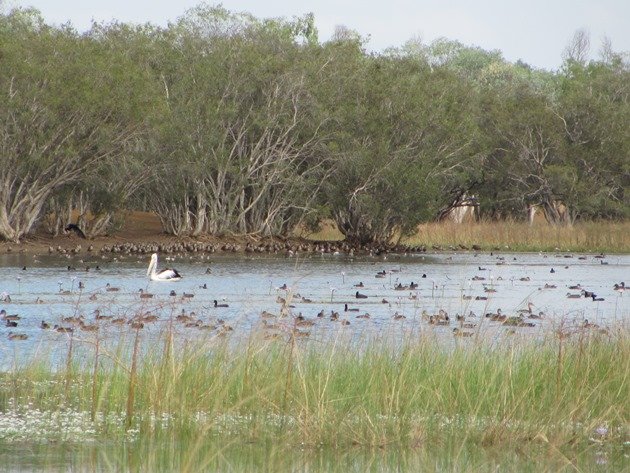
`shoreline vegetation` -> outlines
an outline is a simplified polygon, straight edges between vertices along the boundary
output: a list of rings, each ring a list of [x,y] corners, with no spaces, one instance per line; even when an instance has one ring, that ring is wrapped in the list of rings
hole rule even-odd
[[[313,15],[265,19],[201,3],[164,27],[150,24],[96,23],[81,33],[68,24],[48,26],[37,9],[0,7],[0,117],[4,132],[0,141],[0,239],[17,243],[36,234],[58,235],[70,227],[89,237],[116,234],[128,209],[157,214],[161,228],[154,235],[242,235],[283,239],[324,221],[333,221],[349,242],[379,247],[416,234],[418,226],[428,222],[477,220],[526,222],[540,218],[559,228],[590,221],[621,222],[630,219],[629,178],[630,65],[626,51],[615,51],[605,39],[598,57],[588,55],[589,33],[579,29],[567,46],[561,69],[550,71],[506,60],[498,49],[489,51],[442,37],[426,44],[416,39],[378,53],[366,50],[366,38],[346,27],[338,27],[328,41],[320,41]],[[575,238],[561,230],[544,235],[541,241],[517,224],[505,224],[524,236],[505,235],[495,243],[525,249],[621,251],[617,241],[602,237]],[[422,237],[421,245],[482,245],[492,230],[466,242],[446,234],[441,242]]]
[[[356,253],[422,251],[479,251],[534,252],[621,253],[630,253],[630,222],[579,222],[571,226],[556,226],[538,222],[532,225],[521,222],[474,222],[458,224],[447,222],[421,224],[413,236],[400,239],[398,244],[365,246],[348,244],[332,222],[324,222],[316,232],[301,231],[288,238],[258,238],[251,236],[227,236],[223,237],[205,236],[184,238],[167,235],[160,231],[159,219],[156,215],[145,212],[131,212],[121,230],[110,235],[86,239],[81,238],[72,232],[54,237],[46,234],[39,234],[25,239],[19,244],[0,241],[0,253],[44,253],[48,252],[83,253],[88,251],[99,252],[125,251],[138,252],[143,248],[151,247],[193,252],[205,248],[218,252],[236,253],[257,252],[263,253],[302,252],[329,252]]]
[[[177,333],[167,328],[149,351],[138,350],[139,330],[130,330],[111,346],[97,339],[68,338],[66,358],[53,363],[42,350],[30,359],[15,360],[13,368],[0,374],[0,444],[15,444],[88,446],[98,443],[148,449],[148,456],[141,461],[144,467],[164,462],[159,449],[185,446],[176,460],[196,472],[221,460],[224,450],[237,445],[273,449],[274,453],[338,451],[420,452],[429,448],[461,454],[464,450],[519,452],[539,449],[571,466],[579,455],[603,456],[610,465],[626,462],[630,437],[630,406],[627,401],[630,367],[630,338],[624,326],[605,332],[580,328],[550,332],[544,340],[507,339],[491,345],[480,338],[462,340],[448,346],[427,334],[404,337],[395,344],[384,334],[356,342],[340,336],[325,342],[302,340],[292,336],[267,341],[255,330],[239,340],[214,336],[181,344]]]

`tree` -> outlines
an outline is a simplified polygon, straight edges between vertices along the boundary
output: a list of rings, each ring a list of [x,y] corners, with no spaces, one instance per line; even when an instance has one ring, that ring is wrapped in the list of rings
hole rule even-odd
[[[134,95],[121,97],[134,89],[125,89],[127,74],[104,66],[111,59],[88,38],[79,38],[73,30],[66,28],[57,29],[44,26],[39,15],[31,11],[15,10],[0,19],[0,56],[2,63],[0,70],[0,130],[0,158],[2,165],[0,172],[0,238],[17,242],[33,228],[40,218],[46,201],[58,190],[78,180],[84,173],[101,160],[114,158],[122,153],[126,145],[137,137],[138,128],[134,118]]]

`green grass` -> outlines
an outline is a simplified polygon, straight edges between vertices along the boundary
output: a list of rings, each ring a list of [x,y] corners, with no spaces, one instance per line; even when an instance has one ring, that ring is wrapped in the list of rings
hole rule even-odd
[[[102,349],[96,364],[93,358],[82,356],[56,366],[37,360],[0,376],[0,412],[69,414],[84,413],[82,421],[94,431],[91,437],[123,440],[129,437],[147,439],[162,435],[177,438],[220,437],[241,444],[272,442],[291,448],[408,448],[428,443],[488,446],[512,446],[524,443],[540,443],[562,448],[577,444],[588,444],[594,435],[600,443],[620,444],[629,440],[630,340],[626,331],[613,335],[576,335],[574,340],[557,340],[491,347],[468,340],[454,347],[423,339],[406,340],[397,348],[375,341],[356,344],[328,342],[268,342],[256,337],[236,344],[217,338],[181,346],[167,334],[156,349],[144,355],[134,351],[132,338],[114,355]],[[54,425],[44,437],[55,439]],[[135,357],[138,369],[132,368]]]

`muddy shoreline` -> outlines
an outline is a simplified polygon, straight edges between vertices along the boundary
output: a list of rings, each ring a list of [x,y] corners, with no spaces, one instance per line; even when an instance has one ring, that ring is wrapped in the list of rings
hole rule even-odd
[[[21,243],[0,242],[0,253],[53,254],[119,253],[126,254],[144,254],[156,252],[168,254],[185,253],[285,254],[289,256],[300,253],[313,254],[318,253],[322,254],[375,255],[391,253],[426,252],[428,248],[423,245],[412,246],[400,245],[393,246],[352,244],[345,241],[318,241],[301,238],[273,238],[227,237],[223,238],[209,237],[192,238],[188,237],[179,238],[166,235],[155,235],[151,237],[124,238],[115,236],[85,239],[70,234],[53,237],[38,236],[25,239]],[[463,247],[432,247],[435,251],[450,250],[480,250],[480,247],[471,248]]]

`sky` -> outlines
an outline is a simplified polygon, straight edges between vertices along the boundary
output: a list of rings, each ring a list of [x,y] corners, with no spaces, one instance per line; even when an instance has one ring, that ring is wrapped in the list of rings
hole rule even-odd
[[[488,50],[499,49],[507,60],[514,62],[520,59],[534,67],[552,70],[558,69],[562,62],[562,52],[578,29],[585,29],[590,33],[592,57],[596,57],[604,37],[610,38],[614,52],[630,51],[630,0],[425,0],[321,0],[305,2],[297,0],[228,0],[221,2],[224,8],[234,12],[248,12],[259,18],[281,17],[290,18],[313,12],[321,41],[329,39],[336,26],[343,25],[368,38],[367,49],[379,52],[390,46],[401,46],[409,39],[420,39],[424,44],[443,37]],[[58,25],[69,21],[80,31],[88,29],[93,19],[98,22],[116,20],[127,23],[151,23],[163,26],[175,20],[190,8],[200,4],[202,0],[0,0],[0,9],[32,6],[39,10],[47,23]],[[207,4],[219,4],[209,0]]]

